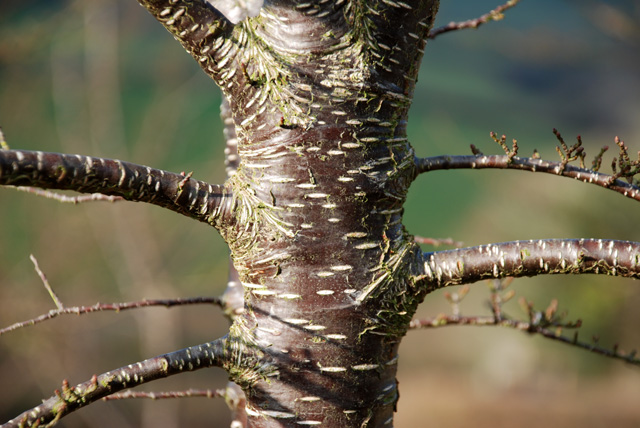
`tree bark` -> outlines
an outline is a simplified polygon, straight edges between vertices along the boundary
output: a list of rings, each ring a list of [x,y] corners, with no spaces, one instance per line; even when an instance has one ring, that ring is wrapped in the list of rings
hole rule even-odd
[[[243,25],[245,45],[231,47],[237,71],[221,85],[229,97],[238,136],[239,169],[230,181],[238,200],[235,226],[220,231],[230,245],[235,266],[246,290],[246,310],[231,327],[231,335],[268,351],[272,375],[248,383],[246,377],[257,368],[246,367],[231,376],[246,392],[249,427],[320,425],[328,427],[384,426],[391,423],[398,395],[396,379],[397,348],[420,298],[410,288],[408,272],[420,251],[401,225],[402,209],[408,187],[415,176],[414,153],[406,138],[406,117],[425,38],[435,14],[436,2],[426,2],[409,7],[353,3],[304,8],[285,1],[266,5],[260,17]],[[404,36],[397,38],[396,22],[405,22]],[[214,64],[213,78],[222,80]],[[223,73],[231,74],[227,63]]]

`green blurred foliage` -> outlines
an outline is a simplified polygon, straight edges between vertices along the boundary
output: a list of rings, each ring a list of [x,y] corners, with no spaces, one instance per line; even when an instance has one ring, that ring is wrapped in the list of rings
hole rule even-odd
[[[194,177],[211,182],[224,181],[223,152],[218,90],[167,32],[132,0],[1,0],[0,5],[0,124],[12,148],[78,153],[120,159],[175,171],[194,171]],[[418,155],[469,154],[472,143],[489,155],[501,150],[489,137],[490,130],[518,139],[522,156],[538,149],[544,158],[555,158],[553,127],[559,128],[568,142],[581,133],[590,157],[619,134],[634,151],[640,148],[640,26],[640,6],[636,1],[530,0],[507,12],[505,20],[472,30],[446,34],[428,44],[410,118],[409,135]],[[0,188],[0,326],[27,319],[54,307],[28,260],[32,252],[66,305],[221,293],[226,283],[226,247],[214,230],[160,209],[132,203],[65,205]],[[619,195],[561,178],[507,171],[449,171],[420,176],[411,190],[405,216],[409,232],[424,236],[453,238],[471,245],[520,239],[589,237],[640,240],[638,206]],[[215,308],[202,307],[69,317],[0,337],[0,420],[6,420],[52,393],[64,377],[75,383],[107,369],[223,335],[228,325]],[[562,384],[572,398],[586,390],[587,379],[606,379],[601,394],[622,405],[621,413],[640,421],[637,405],[624,406],[622,379],[640,384],[640,374],[624,365],[513,332],[474,328],[450,328],[437,331],[410,332],[402,347],[401,384],[425,372],[425,395],[435,388],[440,373],[460,385],[452,394],[472,400],[489,392],[498,396],[522,390],[539,395]],[[543,309],[554,296],[573,318],[585,319],[585,338],[596,331],[605,345],[619,340],[624,347],[640,346],[637,284],[615,278],[559,277],[517,280],[513,286]],[[228,414],[221,400],[186,399],[167,403],[137,402],[96,404],[64,420],[63,427],[228,425]],[[438,24],[479,16],[496,6],[495,0],[443,0]],[[208,370],[149,385],[150,390],[196,387],[223,387],[225,376],[217,370]],[[464,314],[486,313],[487,288],[479,283],[462,305]],[[444,299],[436,292],[419,309],[423,317],[450,311]],[[412,426],[409,407],[401,407],[397,426]],[[417,406],[403,391],[401,406]],[[521,315],[516,303],[507,307],[509,314]],[[577,417],[572,420],[584,428],[593,424]],[[417,408],[423,412],[432,398],[422,400]],[[609,171],[612,148],[602,169]],[[574,426],[563,420],[550,426]]]

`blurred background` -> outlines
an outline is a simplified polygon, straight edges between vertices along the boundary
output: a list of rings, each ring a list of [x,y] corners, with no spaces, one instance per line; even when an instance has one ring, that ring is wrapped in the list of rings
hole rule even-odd
[[[0,123],[11,148],[76,153],[120,159],[178,172],[193,171],[195,178],[215,183],[224,181],[223,150],[218,90],[169,34],[133,0],[1,0],[0,5]],[[609,173],[616,134],[626,141],[633,158],[640,145],[640,4],[634,0],[529,0],[507,12],[505,20],[478,29],[446,34],[428,44],[410,118],[409,135],[419,155],[470,154],[469,143],[490,155],[502,152],[489,136],[490,130],[518,140],[523,157],[537,149],[545,159],[556,159],[554,126],[571,145],[580,133],[586,145],[588,162],[604,144],[610,146],[602,168]],[[54,307],[28,257],[33,253],[65,305],[221,294],[226,284],[227,252],[221,238],[209,227],[155,207],[132,203],[67,205],[6,189],[0,189],[0,325],[5,326],[43,314]],[[400,401],[396,427],[436,426],[457,427],[513,426],[580,427],[639,427],[640,369],[523,333],[492,327],[448,327],[435,330],[409,332],[401,348]],[[589,237],[640,240],[640,207],[618,194],[563,178],[512,171],[439,171],[419,178],[411,189],[405,217],[411,234],[463,241],[466,246],[521,239]],[[73,384],[122,365],[225,335],[227,324],[217,308],[202,306],[65,317],[0,336],[0,420],[4,421],[41,402],[66,378]],[[640,288],[631,280],[582,276],[518,279],[511,287],[543,310],[554,297],[570,319],[583,319],[583,339],[598,335],[603,346],[640,347]],[[193,398],[158,402],[133,400],[95,404],[64,419],[60,427],[140,427],[229,426],[229,414],[223,401]],[[225,387],[226,377],[222,370],[210,369],[152,383],[147,390]],[[438,25],[476,17],[497,6],[497,0],[443,0]],[[488,287],[479,282],[460,306],[464,315],[487,314]],[[418,316],[433,316],[452,311],[441,293],[433,293],[420,308]],[[515,300],[504,307],[508,315],[525,317]]]

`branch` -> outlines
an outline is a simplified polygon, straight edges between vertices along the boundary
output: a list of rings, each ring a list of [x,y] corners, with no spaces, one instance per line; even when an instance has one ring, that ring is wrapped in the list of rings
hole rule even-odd
[[[0,329],[0,335],[4,334],[17,329],[33,325],[55,318],[61,315],[72,314],[79,315],[87,313],[110,311],[120,312],[121,311],[146,307],[155,307],[162,306],[168,308],[183,305],[210,304],[225,308],[225,304],[220,297],[194,297],[192,298],[160,299],[144,299],[140,301],[117,303],[97,303],[91,306],[80,306],[68,307],[64,306],[33,318],[25,321],[16,323],[7,327]]]
[[[640,187],[621,180],[611,175],[592,170],[571,165],[561,162],[547,161],[536,158],[523,158],[507,155],[472,155],[444,156],[416,158],[416,163],[418,174],[437,170],[460,169],[511,169],[546,173],[571,178],[612,190],[632,199],[640,201]]]
[[[458,30],[471,28],[476,29],[481,25],[491,21],[498,21],[504,18],[503,12],[517,4],[520,0],[509,0],[508,2],[498,7],[486,14],[485,14],[478,18],[460,22],[451,22],[444,26],[433,29],[429,32],[428,37],[430,39],[434,39],[441,34]]]
[[[165,299],[145,299],[133,302],[104,304],[98,303],[92,306],[82,306],[68,307],[64,305],[49,283],[45,275],[40,269],[36,258],[32,255],[29,256],[34,265],[36,271],[57,308],[39,316],[25,321],[16,323],[7,327],[0,329],[0,335],[21,328],[37,324],[57,317],[66,314],[74,314],[79,315],[87,313],[106,311],[119,311],[146,307],[161,306],[168,308],[181,305],[206,304],[212,304],[220,307],[227,311],[232,310],[228,307],[228,303],[225,299],[217,297],[201,297],[187,298]]]
[[[593,240],[582,239],[578,240],[556,240],[518,241],[422,254],[421,272],[413,277],[425,287],[427,293],[439,288],[454,285],[473,283],[484,279],[512,277],[534,276],[544,274],[600,274],[636,278],[640,277],[640,243],[634,242],[597,239]]]
[[[122,390],[144,384],[154,380],[167,377],[188,371],[192,371],[208,367],[221,367],[225,362],[226,337],[211,342],[162,355],[133,364],[99,375],[94,375],[90,380],[72,387],[67,380],[63,381],[61,390],[55,390],[55,395],[45,401],[40,405],[31,409],[2,425],[1,428],[18,427],[33,427],[45,424],[53,425],[66,415],[97,400]]]
[[[146,202],[163,207],[214,226],[219,226],[230,214],[232,197],[230,188],[192,179],[190,175],[178,174],[122,161],[76,155],[14,150],[0,150],[0,185],[27,186],[51,189],[72,190],[82,193],[96,193],[119,196],[129,201]]]
[[[73,197],[66,195],[31,187],[19,186],[15,187],[11,187],[12,188],[18,191],[29,193],[49,199],[57,200],[58,202],[75,204],[87,202],[101,201],[114,202],[124,200],[124,198],[117,196],[109,196],[98,193],[94,193],[86,196],[75,196]]]
[[[45,288],[54,302],[59,311],[60,310],[64,309],[64,305],[52,288],[49,283],[45,275],[41,270],[38,263],[36,258],[31,253],[30,259],[34,265],[36,272],[42,281]]]
[[[202,390],[190,389],[183,391],[149,392],[133,391],[129,390],[125,392],[113,394],[102,398],[103,401],[107,401],[127,399],[137,399],[144,398],[154,400],[161,399],[193,397],[218,398],[226,396],[226,390],[219,389],[217,390]]]
[[[637,351],[626,352],[620,351],[617,344],[611,350],[598,346],[598,339],[594,336],[593,341],[589,343],[578,340],[578,330],[582,325],[582,320],[570,321],[565,321],[567,312],[558,312],[558,301],[554,298],[546,309],[541,311],[534,309],[534,305],[523,298],[519,299],[520,305],[528,316],[529,321],[524,321],[512,319],[504,314],[503,305],[514,297],[515,293],[513,289],[507,290],[513,281],[513,277],[489,281],[490,295],[489,306],[492,312],[492,316],[461,316],[459,305],[468,293],[469,289],[468,285],[463,286],[458,292],[452,293],[445,292],[445,296],[452,308],[452,315],[440,314],[436,317],[419,320],[414,318],[409,325],[409,329],[426,328],[433,328],[454,325],[499,326],[511,328],[538,335],[599,354],[607,357],[616,359],[640,366],[640,359],[636,358]],[[572,339],[562,335],[563,329],[570,329],[575,331]]]
[[[201,32],[206,33],[211,33],[217,29],[229,26],[230,22],[215,5],[222,2],[214,0],[138,0],[139,3],[180,41],[183,45],[189,41],[196,42],[196,38]],[[195,28],[189,31],[189,21],[193,27],[193,24],[202,22],[206,28]],[[228,0],[225,6],[230,9],[234,6]],[[248,10],[243,12],[248,15]],[[184,34],[179,34],[182,30]]]
[[[223,70],[235,69],[237,65],[233,59],[236,53],[236,48],[240,41],[246,42],[246,35],[240,37],[237,33],[232,42],[231,34],[235,27],[226,17],[209,2],[202,0],[139,0],[137,1],[176,38],[186,50],[198,63],[203,70],[209,75],[222,87],[227,77]],[[228,1],[226,7],[232,6]],[[237,31],[242,31],[239,26]]]
[[[559,335],[557,329],[545,328],[534,324],[536,323],[504,318],[499,318],[495,316],[448,316],[441,314],[439,316],[420,320],[416,319],[412,320],[408,329],[434,328],[457,325],[490,326],[497,326],[506,327],[526,332],[532,334],[537,334],[549,339],[590,351],[597,354],[627,362],[631,364],[640,366],[640,358],[636,358],[636,352],[624,352],[619,350],[616,345],[613,350],[600,347],[593,343],[578,341],[577,334],[572,338]]]
[[[456,241],[451,238],[440,238],[442,239],[424,237],[418,236],[414,236],[414,242],[419,244],[430,245],[436,247],[441,245],[445,245],[457,247],[462,247],[463,243],[460,241]]]

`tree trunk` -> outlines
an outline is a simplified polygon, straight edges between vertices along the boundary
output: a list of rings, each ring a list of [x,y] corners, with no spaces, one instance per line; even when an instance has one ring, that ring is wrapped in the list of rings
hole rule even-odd
[[[224,84],[238,133],[239,169],[231,180],[237,212],[220,231],[232,249],[233,260],[245,289],[246,309],[231,328],[231,338],[245,344],[254,344],[264,351],[263,359],[246,361],[240,352],[231,376],[247,393],[247,411],[251,427],[318,425],[329,427],[379,427],[391,424],[398,395],[396,381],[397,348],[421,296],[409,279],[410,268],[420,252],[402,226],[402,208],[408,187],[415,176],[414,153],[406,138],[406,119],[424,42],[437,8],[437,0],[414,5],[351,4],[302,7],[278,1],[265,6],[260,16],[244,26],[244,45],[232,45],[224,58],[237,64],[232,78],[228,78],[230,66],[220,61],[202,65]],[[403,22],[402,36],[396,32],[398,23]]]

